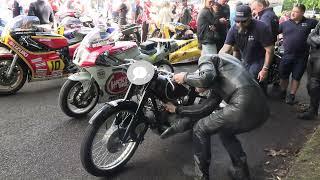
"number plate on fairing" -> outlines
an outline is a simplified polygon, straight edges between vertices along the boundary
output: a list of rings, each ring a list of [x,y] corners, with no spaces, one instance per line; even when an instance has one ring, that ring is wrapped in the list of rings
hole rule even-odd
[[[48,68],[50,72],[59,70],[63,70],[65,66],[64,62],[60,59],[56,60],[50,61],[47,61]]]

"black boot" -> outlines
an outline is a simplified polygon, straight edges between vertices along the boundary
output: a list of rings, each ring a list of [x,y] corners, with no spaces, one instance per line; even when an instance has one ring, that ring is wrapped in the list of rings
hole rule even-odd
[[[194,180],[209,180],[209,163],[211,162],[204,163],[206,164],[200,162],[197,156],[194,156],[195,168],[195,173]]]
[[[304,120],[311,120],[316,119],[316,118],[318,114],[319,103],[318,100],[316,100],[311,97],[310,102],[310,106],[308,110],[308,111],[305,112],[298,115],[298,118]]]
[[[191,129],[193,122],[191,118],[187,118],[187,117],[182,118],[178,116],[173,116],[169,117],[169,122],[171,122],[174,120],[171,118],[175,118],[174,121],[176,122],[172,123],[171,127],[170,127],[163,132],[160,137],[163,139],[170,137],[178,133],[182,133],[189,129]]]
[[[239,162],[237,162],[234,166],[229,169],[229,176],[234,180],[250,180],[250,176],[249,169],[247,164],[246,157],[241,157]]]

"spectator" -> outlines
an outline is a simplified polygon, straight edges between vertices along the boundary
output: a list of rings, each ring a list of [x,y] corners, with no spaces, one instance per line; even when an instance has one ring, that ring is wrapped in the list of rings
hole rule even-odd
[[[171,19],[175,18],[174,17],[171,10],[170,5],[171,4],[167,1],[165,1],[162,6],[162,7],[159,12],[159,16],[158,21],[160,25],[162,25],[172,22]]]
[[[217,39],[217,34],[215,33],[216,27],[217,29],[220,25],[218,17],[215,11],[217,11],[217,7],[214,2],[213,0],[206,0],[205,2],[205,6],[199,13],[197,21],[197,33],[199,42],[199,46],[200,44],[202,49],[201,56],[208,54],[213,54],[217,53],[217,49],[216,45]]]
[[[296,4],[293,8],[291,14],[290,20],[284,22],[280,24],[279,31],[283,36],[283,40],[284,54],[280,63],[279,69],[280,71],[280,85],[281,89],[280,98],[286,98],[286,103],[292,105],[295,103],[295,95],[298,89],[300,82],[300,80],[305,70],[309,53],[309,46],[307,43],[307,38],[311,30],[316,27],[317,21],[313,19],[308,19],[304,17],[305,7],[303,4]],[[287,90],[289,82],[289,77],[292,73],[292,78],[291,83],[290,92],[287,96]]]
[[[142,27],[142,42],[146,41],[149,29],[150,19],[150,9],[152,4],[150,0],[146,0],[148,1],[145,1],[143,7],[142,22],[143,22]]]
[[[126,25],[127,23],[127,18],[128,8],[126,4],[126,0],[122,0],[122,2],[119,7],[119,19],[120,17],[119,25]]]
[[[286,21],[290,19],[290,16],[291,12],[289,11],[284,11],[282,16],[281,16],[279,20],[279,24],[281,24],[281,23]]]
[[[143,9],[140,4],[140,0],[136,0],[135,6],[136,12],[135,10],[135,15],[134,17],[135,23],[142,24],[142,17]]]
[[[57,12],[58,12],[59,6],[59,5],[58,1],[54,0],[49,0],[49,3],[52,9],[54,14]]]
[[[217,32],[219,35],[220,39],[217,40],[217,51],[221,51],[219,50],[223,47],[224,43],[228,30],[230,27],[230,20],[229,22],[230,16],[230,8],[228,4],[228,0],[218,0],[219,10],[218,15],[220,16],[220,20],[219,20],[222,25],[220,30],[217,31]]]
[[[183,1],[183,7],[181,13],[182,11],[182,14],[180,18],[179,17],[179,22],[185,25],[188,25],[192,18],[191,15],[191,11],[188,7],[187,1],[185,1],[187,0]]]
[[[319,22],[314,31],[311,32],[309,36],[307,41],[310,46],[311,44],[311,49],[310,56],[307,67],[308,79],[307,87],[308,93],[310,97],[310,105],[308,111],[305,112],[299,115],[300,120],[301,119],[310,120],[315,119],[318,114],[319,105],[320,101],[320,24]]]
[[[14,0],[12,8],[12,13],[13,17],[19,16],[21,13],[22,8],[17,0]]]
[[[243,63],[246,68],[260,84],[266,94],[266,83],[264,82],[266,79],[268,74],[268,70],[271,64],[273,55],[273,47],[274,49],[271,33],[263,22],[253,19],[252,20],[251,10],[249,6],[245,5],[241,5],[236,7],[236,25],[232,26],[227,35],[227,37],[224,45],[220,52],[225,53],[231,53],[232,49],[234,49],[234,55],[238,58],[241,56]]]
[[[219,0],[217,1],[220,6],[220,9],[221,17],[225,18],[226,20],[229,19],[230,19],[230,6],[226,3],[228,3],[228,0]],[[225,23],[227,23],[226,21]]]
[[[272,33],[273,37],[273,41],[276,42],[279,29],[279,19],[276,15],[271,7],[269,8],[266,0],[254,0],[251,5],[251,8],[253,13],[255,17],[255,19],[257,19],[265,23],[269,29]]]
[[[53,11],[51,7],[47,1],[48,0],[36,0],[35,2],[31,3],[30,4],[29,9],[28,16],[36,16],[39,18],[40,22],[40,24],[47,24],[52,25],[54,20],[54,16]]]

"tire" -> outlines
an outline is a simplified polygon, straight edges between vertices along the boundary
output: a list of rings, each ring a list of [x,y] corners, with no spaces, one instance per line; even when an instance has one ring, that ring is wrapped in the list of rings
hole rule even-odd
[[[98,102],[99,98],[99,88],[98,86],[95,82],[88,91],[94,91],[91,93],[95,93],[90,98],[89,102],[81,102],[82,95],[81,97],[82,89],[81,82],[77,81],[67,80],[62,87],[59,94],[59,105],[61,109],[66,115],[71,117],[78,118],[86,115],[95,107]],[[74,88],[81,88],[78,91],[73,94],[71,94],[71,98],[69,93],[73,93]],[[78,104],[80,103],[86,103],[84,104]]]
[[[16,65],[13,70],[11,77],[9,78],[6,77],[6,73],[11,64],[11,63],[13,59],[4,59],[0,60],[0,91],[0,95],[10,95],[14,94],[22,88],[26,81],[28,72],[28,69],[24,63],[19,59],[17,61]],[[5,87],[3,88],[1,88],[1,87]]]
[[[120,133],[125,131],[126,127],[121,130],[119,130],[121,126],[125,127],[124,123],[119,123],[115,125],[118,122],[123,122],[122,119],[117,119],[118,115],[122,112],[121,116],[125,114],[128,120],[132,116],[127,116],[127,114],[123,113],[125,111],[133,115],[138,107],[137,103],[132,102],[124,102],[114,107],[110,106],[106,108],[104,107],[95,114],[93,118],[93,123],[88,126],[85,132],[85,135],[81,145],[80,152],[80,156],[82,164],[86,171],[95,176],[107,176],[121,169],[131,158],[134,154],[140,142],[133,141],[125,144],[129,145],[127,146],[123,152],[107,165],[103,166],[97,163],[103,163],[107,157],[110,161],[109,152],[112,156],[115,152],[115,149],[112,149],[113,146],[109,145],[115,142],[114,138],[118,138]],[[101,133],[101,140],[97,143],[93,142],[97,139],[95,138]],[[93,157],[93,151],[99,150],[96,158]],[[103,143],[101,148],[96,146],[100,144],[99,143]],[[101,161],[98,157],[105,157]],[[124,147],[122,143],[119,148]],[[97,147],[93,149],[93,144]],[[116,115],[114,119],[112,115]],[[109,153],[106,155],[101,153]],[[102,129],[103,133],[99,131]],[[118,147],[116,151],[119,151]]]
[[[173,73],[174,71],[174,69],[171,63],[165,60],[161,60],[155,63],[155,64],[157,67]]]

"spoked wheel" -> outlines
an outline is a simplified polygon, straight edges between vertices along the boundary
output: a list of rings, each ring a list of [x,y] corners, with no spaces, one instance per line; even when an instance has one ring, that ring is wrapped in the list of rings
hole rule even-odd
[[[96,105],[98,101],[99,97],[99,89],[97,84],[93,83],[91,84],[89,89],[85,92],[84,91],[84,87],[82,82],[76,81],[67,80],[61,89],[59,95],[59,104],[62,111],[67,115],[71,117],[80,117],[85,115],[89,113]],[[90,83],[90,81],[89,81],[85,83]]]
[[[171,65],[168,61],[164,60],[162,60],[154,64],[158,67],[158,68],[166,71],[171,72],[173,73],[174,71],[174,67],[173,69],[172,63]]]
[[[18,61],[17,62],[13,69],[12,73],[8,77],[7,72],[9,71],[12,61],[12,59],[7,59],[9,60],[1,60],[0,63],[0,95],[8,95],[16,93],[16,92],[22,88],[25,83],[27,76],[27,67],[26,69],[22,62]]]
[[[84,139],[81,145],[81,150],[80,155],[82,164],[87,171],[91,174],[97,176],[107,176],[116,171],[122,168],[130,159],[133,155],[137,148],[140,143],[135,140],[133,140],[130,135],[128,140],[123,140],[123,136],[129,123],[132,118],[137,107],[136,103],[131,102],[129,103],[122,104],[115,107],[104,108],[95,115],[93,120],[94,122],[88,126],[86,130]]]

